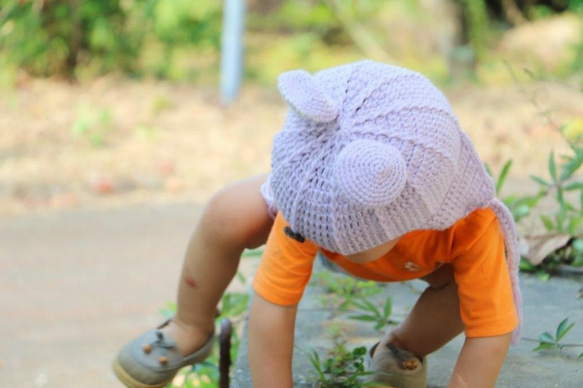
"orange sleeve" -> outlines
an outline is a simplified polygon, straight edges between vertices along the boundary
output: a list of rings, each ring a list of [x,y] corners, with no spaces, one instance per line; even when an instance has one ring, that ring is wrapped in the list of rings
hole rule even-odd
[[[314,259],[318,249],[315,244],[307,240],[301,243],[291,238],[285,234],[284,229],[288,224],[279,213],[275,220],[262,258],[252,284],[254,291],[270,302],[279,305],[292,305],[298,303],[303,295],[304,290],[311,276]]]
[[[495,218],[467,251],[452,260],[455,279],[458,285],[458,292],[460,300],[460,310],[462,319],[465,325],[465,332],[467,337],[483,337],[500,335],[508,333],[514,330],[518,323],[518,319],[514,303],[504,248],[504,239],[497,220]]]

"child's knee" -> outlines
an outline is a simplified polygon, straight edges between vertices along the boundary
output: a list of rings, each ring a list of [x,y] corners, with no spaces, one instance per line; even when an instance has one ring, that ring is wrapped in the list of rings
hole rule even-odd
[[[245,228],[245,224],[244,220],[239,220],[239,218],[234,201],[234,197],[228,187],[214,194],[205,206],[200,223],[204,231],[207,236],[223,238],[227,240],[236,240]]]
[[[228,243],[239,245],[243,248],[250,248],[252,244],[258,246],[264,244],[272,221],[267,211],[267,206],[263,200],[259,191],[255,194],[249,192],[250,188],[241,183],[227,186],[213,195],[206,205],[200,223],[204,233],[210,238],[215,238]]]

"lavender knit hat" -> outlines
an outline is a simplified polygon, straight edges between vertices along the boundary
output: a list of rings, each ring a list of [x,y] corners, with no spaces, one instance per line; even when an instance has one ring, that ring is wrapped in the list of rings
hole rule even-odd
[[[324,70],[313,75],[301,70],[289,71],[279,76],[278,87],[290,109],[282,130],[275,136],[272,154],[272,172],[268,184],[276,206],[294,231],[326,249],[346,255],[369,249],[414,230],[427,229],[444,230],[477,208],[491,207],[498,217],[506,243],[508,261],[516,307],[521,316],[521,299],[518,286],[518,270],[519,254],[514,221],[509,211],[495,196],[495,187],[468,137],[460,129],[457,118],[444,95],[425,77],[413,71],[372,61],[361,61]],[[513,337],[515,343],[519,337],[519,327]]]

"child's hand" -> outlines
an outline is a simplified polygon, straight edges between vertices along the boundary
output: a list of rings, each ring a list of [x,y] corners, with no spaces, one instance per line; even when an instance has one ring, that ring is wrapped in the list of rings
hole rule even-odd
[[[297,305],[289,306],[279,306],[268,301],[256,293],[252,303],[249,321],[249,358],[253,387],[260,388],[269,388],[276,387],[289,388],[293,387],[292,370],[292,362],[295,320],[297,311]]]

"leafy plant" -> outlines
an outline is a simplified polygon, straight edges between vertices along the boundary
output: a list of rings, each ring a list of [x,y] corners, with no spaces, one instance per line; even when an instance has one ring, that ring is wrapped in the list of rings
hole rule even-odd
[[[541,280],[547,280],[552,272],[560,265],[565,264],[579,267],[583,266],[583,181],[578,177],[577,173],[583,165],[583,146],[578,136],[573,139],[562,132],[572,152],[557,159],[554,152],[550,153],[548,161],[548,171],[550,179],[546,179],[539,176],[530,176],[539,186],[537,193],[529,196],[512,195],[501,199],[509,208],[517,224],[523,217],[529,216],[541,199],[549,198],[555,202],[555,212],[538,216],[547,233],[547,237],[549,241],[557,236],[567,236],[563,243],[559,243],[555,249],[543,260],[534,260],[530,262],[523,259],[520,265],[521,270],[535,272]],[[487,171],[494,177],[497,193],[499,195],[508,175],[512,162],[508,160],[497,177],[493,174],[490,168],[486,166]],[[576,204],[571,201],[573,197],[579,198]],[[568,127],[556,127],[562,131]]]
[[[318,386],[322,388],[347,388],[368,386],[371,385],[359,380],[370,373],[365,371],[364,358],[367,351],[366,347],[359,347],[355,348],[351,351],[347,349],[345,341],[340,336],[336,336],[334,340],[334,347],[329,352],[329,357],[322,362],[318,353],[314,350],[308,355],[309,359],[317,373],[318,377]]]
[[[333,295],[339,310],[344,311],[350,307],[355,298],[375,295],[380,293],[384,290],[375,281],[364,281],[358,280],[352,277],[334,273],[327,271],[322,271],[314,275],[314,277],[321,285],[325,287],[327,293],[329,293]]]
[[[536,206],[541,197],[539,194],[532,196],[520,196],[513,194],[502,198],[502,200],[509,209],[513,216],[514,220],[518,223],[523,218],[530,215],[532,208]],[[485,166],[487,171],[493,178],[495,180],[496,194],[500,195],[505,182],[508,176],[508,174],[512,166],[512,160],[508,160],[502,168],[497,178],[488,165]]]
[[[573,322],[569,323],[569,319],[566,318],[557,326],[555,336],[554,336],[548,332],[545,332],[539,335],[539,345],[532,351],[551,350],[557,350],[561,351],[564,347],[583,347],[583,344],[566,344],[561,342],[568,332],[574,327],[575,323]],[[583,352],[578,357],[579,359],[583,359]]]
[[[71,131],[75,136],[85,138],[93,146],[102,146],[105,144],[107,135],[113,130],[113,120],[111,111],[109,109],[105,108],[97,110],[86,106],[81,106],[77,117],[71,127]]]
[[[376,305],[364,298],[360,298],[357,300],[352,300],[351,305],[356,307],[360,310],[361,314],[353,315],[349,316],[350,319],[358,320],[362,321],[373,322],[375,330],[382,330],[389,321],[392,310],[392,300],[389,296],[386,300],[382,310],[379,309]]]
[[[176,47],[194,46],[198,48],[210,47],[218,50],[220,39],[221,2],[198,2],[195,7],[190,0],[94,0],[78,1],[0,0],[0,64],[21,68],[36,76],[47,76],[56,75],[75,78],[79,66],[91,69],[92,75],[97,75],[112,71],[120,71],[131,75],[139,73],[140,59],[152,61],[153,52],[160,51],[159,60],[154,66],[158,75],[165,76],[169,73]]]
[[[533,176],[532,179],[539,184],[538,198],[551,198],[555,203],[556,212],[549,214],[540,215],[541,222],[549,236],[549,241],[555,236],[562,237],[565,241],[547,255],[541,263],[535,262],[530,266],[524,263],[521,268],[528,270],[543,271],[547,273],[554,271],[559,265],[566,264],[579,267],[583,265],[583,181],[576,174],[583,164],[583,148],[578,141],[567,141],[571,150],[571,154],[561,156],[558,161],[553,152],[549,154],[548,168],[550,179],[544,179],[538,176]],[[568,197],[578,199],[576,204]]]
[[[519,269],[522,271],[534,273],[541,281],[546,281],[550,279],[550,269],[546,267],[539,265],[534,265],[527,260],[522,257],[519,264]]]
[[[488,20],[488,12],[486,2],[482,0],[478,1],[472,0],[461,0],[460,3],[464,18],[467,24],[464,31],[469,44],[478,57],[482,57],[487,47],[487,38],[490,34],[490,30]]]
[[[555,231],[575,235],[579,233],[581,224],[583,220],[583,180],[576,180],[574,174],[579,169],[583,163],[583,148],[572,142],[568,142],[573,154],[571,155],[565,155],[560,158],[560,162],[557,166],[555,155],[552,151],[549,157],[548,167],[551,180],[549,181],[537,176],[531,177],[541,186],[541,194],[546,195],[550,195],[555,201],[558,206],[558,212],[552,216],[542,215],[541,220],[547,231]],[[565,194],[570,191],[578,191],[579,203],[578,207],[567,200]]]

